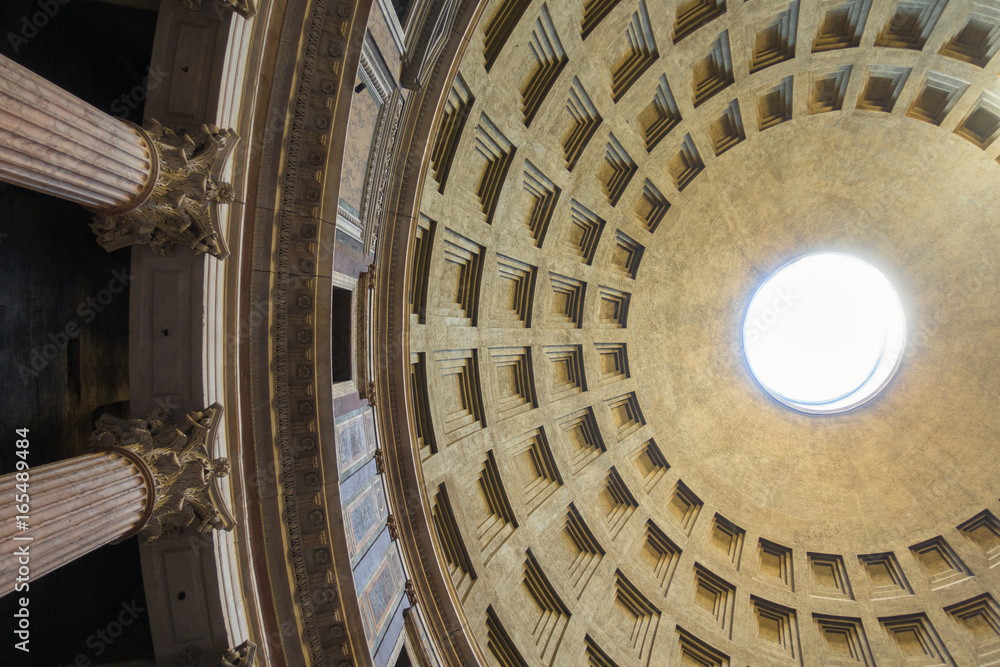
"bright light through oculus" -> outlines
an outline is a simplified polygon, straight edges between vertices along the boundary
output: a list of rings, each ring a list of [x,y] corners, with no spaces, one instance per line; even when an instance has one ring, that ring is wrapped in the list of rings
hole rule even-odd
[[[832,413],[846,411],[865,402],[885,386],[898,366],[905,343],[905,318],[899,299],[889,282],[879,271],[861,260],[844,254],[827,253],[808,255],[786,265],[770,276],[754,295],[747,311],[743,329],[744,350],[750,369],[763,388],[780,401],[798,410],[813,413]]]

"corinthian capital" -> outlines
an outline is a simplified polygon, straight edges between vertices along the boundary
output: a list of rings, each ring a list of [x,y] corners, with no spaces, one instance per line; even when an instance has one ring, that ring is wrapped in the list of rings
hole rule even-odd
[[[109,251],[133,244],[148,244],[156,254],[171,255],[175,245],[182,245],[197,253],[207,253],[221,259],[229,254],[218,225],[218,204],[231,202],[235,196],[232,186],[220,180],[223,169],[239,139],[234,131],[221,129],[213,125],[202,125],[198,132],[177,132],[150,118],[140,132],[155,154],[156,182],[145,199],[131,210],[119,213],[97,215],[91,225],[101,245]]]
[[[227,475],[230,467],[227,458],[212,458],[212,445],[223,408],[216,403],[206,409],[187,413],[182,419],[168,422],[162,410],[153,411],[144,419],[123,419],[104,414],[99,420],[90,445],[96,449],[116,451],[144,466],[154,482],[155,496],[147,523],[138,533],[140,539],[148,542],[163,537],[177,537],[186,526],[200,534],[215,529],[231,530],[236,524],[220,499],[216,480]]]
[[[215,5],[218,11],[226,10],[230,10],[246,18],[250,18],[256,14],[256,4],[255,0],[215,0]],[[187,9],[194,12],[200,12],[202,9],[202,0],[181,0],[181,4]]]

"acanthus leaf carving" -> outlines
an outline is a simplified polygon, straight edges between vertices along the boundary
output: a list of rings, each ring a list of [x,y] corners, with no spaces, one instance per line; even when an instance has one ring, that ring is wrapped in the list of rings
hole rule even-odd
[[[219,663],[219,667],[249,667],[255,664],[256,650],[258,645],[248,640],[235,648],[226,649],[221,656]]]
[[[412,581],[408,579],[405,583],[404,590],[408,600],[410,606],[416,605],[418,601],[416,591]]]
[[[94,449],[121,453],[131,460],[145,465],[154,483],[155,495],[149,517],[138,533],[140,539],[148,543],[162,537],[178,537],[187,526],[197,533],[205,533],[213,529],[232,530],[236,523],[222,501],[215,480],[227,476],[231,467],[227,458],[212,458],[213,439],[222,415],[222,406],[214,404],[204,410],[188,412],[182,419],[167,422],[166,413],[160,409],[154,410],[143,419],[125,419],[105,414],[100,417],[90,443]]]
[[[208,253],[222,260],[229,254],[218,225],[218,204],[232,202],[236,193],[230,184],[219,180],[223,169],[240,137],[232,130],[223,130],[213,125],[203,124],[199,131],[191,133],[178,132],[150,118],[141,133],[157,160],[156,182],[147,197],[134,209],[123,213],[95,216],[91,226],[102,246],[109,251],[135,244],[148,244],[154,253],[167,256],[172,254],[175,245],[182,245],[197,253]]]
[[[221,18],[221,12],[224,10],[230,10],[247,19],[253,17],[256,13],[256,4],[255,0],[215,0],[215,7]],[[181,0],[181,4],[187,9],[194,12],[202,12],[202,0]]]

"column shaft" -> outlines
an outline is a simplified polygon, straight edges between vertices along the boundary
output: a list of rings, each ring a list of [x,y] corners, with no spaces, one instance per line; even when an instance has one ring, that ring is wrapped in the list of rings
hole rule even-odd
[[[146,199],[155,180],[159,165],[155,149],[143,131],[102,112],[5,57],[0,56],[0,180],[79,203],[99,213],[120,213],[134,209]]]
[[[146,523],[148,503],[152,502],[147,479],[136,462],[117,452],[97,452],[29,470],[27,492],[30,497],[30,510],[26,513],[19,511],[17,497],[25,491],[19,488],[15,472],[0,477],[0,597],[13,591],[21,562],[19,549],[28,546],[28,566],[31,581],[103,545],[131,534]],[[18,529],[16,516],[27,514],[27,530]],[[15,540],[14,537],[31,537],[30,541]]]

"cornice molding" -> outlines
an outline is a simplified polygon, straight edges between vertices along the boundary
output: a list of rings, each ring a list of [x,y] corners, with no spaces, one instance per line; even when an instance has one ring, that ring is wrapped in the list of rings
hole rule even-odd
[[[372,0],[288,0],[276,50],[270,101],[260,112],[260,166],[256,181],[255,207],[248,211],[248,239],[243,251],[249,269],[243,274],[244,312],[266,314],[266,326],[251,328],[247,348],[248,389],[243,399],[250,426],[263,553],[281,637],[266,642],[267,653],[289,665],[371,665],[371,659],[364,634],[343,528],[331,515],[340,515],[329,346],[316,343],[330,338],[330,319],[317,314],[329,308],[334,253],[336,202],[325,202],[323,192],[337,192],[353,88],[353,73],[358,67]]]

